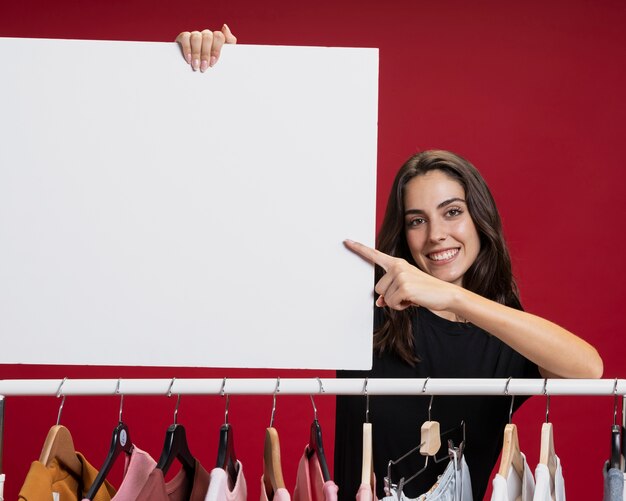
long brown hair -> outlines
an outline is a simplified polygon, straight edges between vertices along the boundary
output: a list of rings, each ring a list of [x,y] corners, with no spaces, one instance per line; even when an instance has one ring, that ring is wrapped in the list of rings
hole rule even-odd
[[[512,274],[511,261],[503,234],[501,220],[494,199],[482,176],[470,162],[451,152],[440,150],[430,150],[416,154],[407,160],[396,175],[390,194],[383,222],[377,238],[377,249],[387,254],[404,259],[415,266],[405,235],[404,193],[407,183],[412,179],[433,170],[439,170],[458,182],[464,189],[468,211],[476,227],[480,241],[480,252],[463,277],[463,287],[484,297],[517,309],[522,309],[517,288]],[[411,308],[399,311],[385,307],[383,324],[374,332],[374,348],[376,352],[395,351],[403,360],[413,366],[418,360],[414,348],[411,318]],[[376,281],[380,280],[384,272],[381,267],[376,267]]]

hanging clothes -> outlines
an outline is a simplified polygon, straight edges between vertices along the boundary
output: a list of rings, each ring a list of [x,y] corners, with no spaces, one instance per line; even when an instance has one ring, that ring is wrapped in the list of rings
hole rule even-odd
[[[449,321],[422,307],[412,308],[413,343],[419,360],[413,368],[392,351],[373,355],[373,365],[370,371],[337,371],[338,378],[507,378],[541,378],[537,366],[490,334],[472,324]],[[457,426],[463,420],[467,428],[467,447],[464,454],[471,469],[473,494],[474,499],[482,499],[490,481],[492,470],[499,456],[502,445],[501,433],[508,420],[509,400],[502,396],[435,396],[432,408],[432,418],[438,420],[444,430]],[[370,421],[373,427],[374,470],[378,479],[378,497],[384,496],[381,479],[387,474],[388,460],[402,456],[419,438],[419,425],[428,419],[428,399],[417,396],[370,396]],[[340,486],[339,497],[341,501],[352,501],[361,483],[362,425],[365,414],[365,398],[361,396],[337,395],[336,418],[334,480]],[[429,489],[443,472],[445,463],[434,466],[408,485],[405,492],[414,498]],[[408,477],[419,468],[423,460],[416,456],[393,469],[394,478]],[[383,308],[375,308],[375,327],[380,326],[384,320]],[[528,397],[522,396],[515,399],[514,412]],[[468,357],[467,353],[481,353],[481,357]]]
[[[534,491],[535,485],[532,473],[528,465],[524,454],[520,453],[523,459],[523,473],[521,479],[515,468],[510,468],[507,478],[497,473],[493,480],[493,488],[491,501],[533,501]]]
[[[552,481],[550,471],[547,465],[543,464],[538,464],[535,471],[535,485],[533,501],[566,501],[564,481],[560,459],[555,454],[554,458],[556,463],[554,481]]]
[[[337,501],[338,487],[332,480],[324,481],[321,467],[318,459],[317,454],[311,454],[307,445],[299,463],[293,497],[293,501]]]
[[[280,443],[278,433],[276,429],[271,426],[266,429],[263,462],[264,466],[263,473],[261,477],[261,493],[260,497],[261,501],[290,501],[291,497],[286,487],[282,473],[282,469],[280,455]],[[273,414],[271,421],[273,423]]]
[[[195,473],[193,479],[189,478],[186,471],[183,467],[170,482],[165,482],[163,471],[157,468],[151,472],[145,485],[144,485],[135,501],[204,501],[209,487],[209,474],[196,459],[195,464]]]
[[[378,501],[376,494],[376,484],[375,477],[376,476],[372,475],[372,480],[368,483],[363,483],[360,485],[356,495],[356,501]]]
[[[84,489],[92,484],[98,474],[98,470],[89,463],[79,452],[75,453],[82,466],[80,479],[76,477],[54,458],[50,462],[48,466],[38,461],[32,463],[19,494],[18,499],[24,501],[53,500],[58,501],[73,501],[82,500],[84,493]],[[94,501],[110,501],[116,492],[115,488],[106,480],[94,497]]]
[[[147,453],[139,448],[135,445],[130,456],[125,459],[125,463],[124,476],[121,484],[117,492],[112,499],[112,501],[135,501],[137,497],[148,480],[149,476],[156,466],[156,461]]]
[[[3,501],[4,499],[4,490],[5,474],[0,474],[0,501]]]
[[[247,497],[247,487],[243,471],[242,463],[237,461],[236,466],[237,476],[234,485],[230,485],[231,481],[227,472],[221,468],[214,468],[210,473],[210,480],[208,490],[204,501],[246,501]]]
[[[608,468],[609,462],[607,461],[604,466],[603,470],[604,482],[604,490],[603,501],[622,501],[626,499],[625,492],[625,474],[620,468]]]
[[[265,479],[263,474],[261,477],[261,488],[260,501],[291,501],[291,497],[288,490],[283,487],[277,488],[273,493],[271,500],[268,496],[265,485]]]
[[[459,454],[457,450],[450,449],[451,458],[442,474],[427,492],[420,495],[416,498],[408,498],[402,492],[398,500],[398,494],[394,487],[390,487],[390,495],[384,498],[380,501],[473,501],[472,488],[470,474],[464,455],[459,458]]]

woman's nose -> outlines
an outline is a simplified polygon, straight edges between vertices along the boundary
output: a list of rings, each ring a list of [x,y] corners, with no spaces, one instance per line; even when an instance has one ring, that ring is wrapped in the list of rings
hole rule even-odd
[[[429,235],[429,239],[433,242],[438,242],[445,241],[448,235],[444,224],[436,222],[431,222],[429,230],[430,230]]]

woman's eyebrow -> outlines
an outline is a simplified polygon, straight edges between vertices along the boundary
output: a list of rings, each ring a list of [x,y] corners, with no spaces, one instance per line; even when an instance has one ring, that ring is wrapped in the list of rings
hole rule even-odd
[[[461,202],[465,203],[467,202],[463,199],[458,197],[455,197],[444,201],[439,204],[438,203],[437,209],[440,209],[455,202]]]
[[[459,202],[466,203],[464,199],[458,197],[454,197],[446,200],[438,204],[437,209],[443,208],[455,202]],[[409,209],[404,212],[404,215],[425,214],[425,211],[421,209]]]

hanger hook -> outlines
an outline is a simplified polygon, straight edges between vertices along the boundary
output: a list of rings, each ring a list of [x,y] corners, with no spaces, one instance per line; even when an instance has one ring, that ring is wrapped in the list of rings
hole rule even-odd
[[[179,394],[178,393],[177,400],[174,412],[174,418],[173,422],[176,426],[177,422],[177,418],[181,395]],[[168,398],[172,396],[172,391],[174,383],[176,379],[174,376],[171,381],[168,389],[167,396]]]
[[[222,383],[220,391],[220,396],[223,396],[222,397],[226,396],[225,412],[224,423],[226,426],[228,423],[228,417],[229,407],[230,395],[225,393],[226,376],[225,378],[224,376]]]
[[[434,395],[431,395],[431,396],[428,409],[428,421],[431,421],[431,412]],[[426,391],[427,384],[430,378],[428,376],[425,381],[422,389],[422,393],[425,393]]]
[[[62,394],[62,389],[64,385],[68,378],[64,377],[58,388],[56,396],[58,398],[62,396],[62,400],[59,409],[57,419],[57,423],[55,424],[59,425],[60,424],[60,420],[65,401],[66,395]]]
[[[315,405],[313,396],[311,393],[310,397],[314,412],[314,421],[318,421],[317,409]],[[315,378],[317,379],[319,386],[319,393],[325,393],[325,390],[322,383],[321,379],[319,377]]]
[[[547,387],[548,378],[545,378],[544,381],[543,393],[546,397],[546,423],[549,423],[550,400],[550,395],[548,394]]]
[[[513,423],[512,422],[512,416],[514,401],[515,396],[511,394],[511,402],[509,412],[509,424]],[[512,379],[510,376],[507,380],[505,387],[504,393],[505,395],[509,395],[509,385]]]
[[[276,397],[280,390],[280,377],[277,377],[276,386],[273,395],[273,404],[270,422],[270,428],[273,427],[274,417],[275,417],[276,403]]]
[[[119,420],[120,424],[122,422],[123,404],[124,400],[124,396],[120,391],[121,378],[118,378],[117,384],[116,386],[115,395],[119,395],[121,397],[120,399],[119,416]]]
[[[617,387],[618,385],[618,378],[615,378],[614,385],[613,394],[614,392],[614,417],[613,426],[617,425],[617,421],[618,401]]]
[[[366,400],[366,413],[365,422],[369,424],[369,403],[368,384],[368,380],[367,376],[364,380],[364,383],[363,392],[365,396]]]

